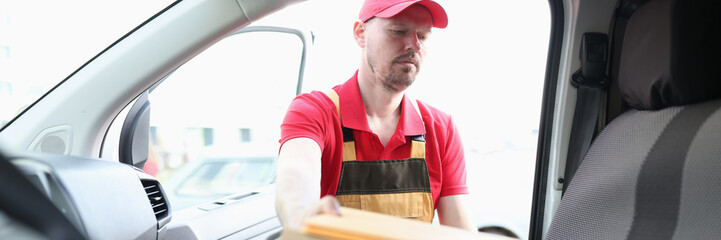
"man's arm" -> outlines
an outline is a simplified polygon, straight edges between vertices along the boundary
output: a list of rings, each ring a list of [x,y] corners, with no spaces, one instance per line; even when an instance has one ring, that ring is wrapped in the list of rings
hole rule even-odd
[[[466,213],[465,204],[465,199],[467,195],[450,195],[450,196],[439,197],[439,203],[437,208],[438,216],[440,224],[464,229],[473,231],[477,231],[469,219]]]
[[[286,141],[282,146],[279,153],[277,168],[276,189],[276,211],[279,218],[284,227],[291,229],[301,229],[303,220],[307,217],[321,213],[341,214],[336,199],[332,197],[324,197],[319,202],[321,171],[321,150],[318,144],[314,140],[307,138],[297,138]]]

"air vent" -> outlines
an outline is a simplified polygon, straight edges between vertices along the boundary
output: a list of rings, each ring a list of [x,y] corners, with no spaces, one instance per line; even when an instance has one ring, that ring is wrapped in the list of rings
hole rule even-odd
[[[169,212],[169,207],[166,199],[162,191],[158,182],[153,180],[141,180],[141,181],[153,210],[157,220],[160,220],[168,216]]]

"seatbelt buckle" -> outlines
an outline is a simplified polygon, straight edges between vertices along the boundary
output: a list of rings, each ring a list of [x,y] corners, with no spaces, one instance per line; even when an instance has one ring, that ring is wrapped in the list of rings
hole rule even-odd
[[[578,89],[580,85],[588,86],[590,87],[603,89],[604,90],[608,88],[609,82],[607,78],[606,77],[598,79],[592,79],[586,78],[582,72],[582,69],[578,69],[577,71],[572,74],[571,81],[570,81],[572,86]]]
[[[606,73],[607,63],[609,59],[609,54],[608,39],[607,35],[603,33],[587,32],[582,35],[581,48],[579,53],[579,57],[581,61],[581,68],[572,75],[571,84],[578,89],[579,84],[583,85],[605,89],[608,84],[608,79]]]

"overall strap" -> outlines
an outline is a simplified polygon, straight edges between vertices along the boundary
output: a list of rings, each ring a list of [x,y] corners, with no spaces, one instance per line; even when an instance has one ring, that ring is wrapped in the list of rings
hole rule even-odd
[[[341,123],[343,138],[343,144],[342,159],[345,163],[345,161],[353,161],[357,160],[356,155],[355,143],[353,134],[353,130],[342,126],[339,102],[339,96],[335,90],[329,89],[328,91],[324,92],[331,100],[334,104],[336,108],[338,114],[339,120]]]
[[[334,104],[336,108],[339,118],[340,120],[341,115],[340,115],[339,96],[335,90],[331,89],[330,89],[323,93],[328,97],[329,97]]]
[[[341,124],[343,137],[343,161],[353,161],[357,160],[353,130],[342,126],[339,101],[339,96],[335,90],[330,89],[323,93],[334,103]],[[417,135],[415,136],[411,136],[411,151],[410,158],[425,158],[425,135]],[[416,100],[406,95],[411,103],[413,108],[421,119],[422,124],[425,126],[423,119]]]
[[[411,136],[411,158],[425,158],[425,136],[423,135],[418,135],[414,136]],[[406,98],[410,101],[413,107],[418,114],[425,129],[425,124],[417,103],[417,100],[411,97],[406,94]]]

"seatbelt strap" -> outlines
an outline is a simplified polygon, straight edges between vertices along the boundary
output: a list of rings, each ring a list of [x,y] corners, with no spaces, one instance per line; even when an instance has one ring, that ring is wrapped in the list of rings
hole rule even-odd
[[[606,34],[596,33],[584,33],[581,46],[581,54],[582,68],[577,71],[572,75],[571,82],[572,86],[577,87],[577,97],[569,142],[566,164],[563,180],[563,192],[565,192],[574,174],[580,165],[589,148],[595,132],[601,103],[601,99],[607,88],[608,82],[606,78],[606,64],[608,57],[608,42]]]

